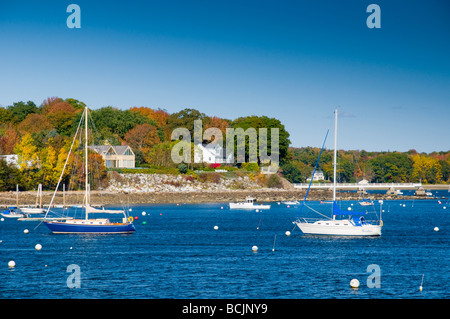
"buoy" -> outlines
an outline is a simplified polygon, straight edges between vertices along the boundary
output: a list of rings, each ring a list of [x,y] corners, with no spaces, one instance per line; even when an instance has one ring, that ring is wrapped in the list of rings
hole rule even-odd
[[[214,230],[218,230],[220,228],[217,226],[218,225],[214,226]]]
[[[403,207],[406,207],[406,204],[403,204]]]
[[[36,251],[37,249],[38,251],[42,249],[42,245],[40,244],[36,244],[35,247]]]
[[[287,205],[287,208],[290,208],[290,205]]]
[[[286,236],[290,236],[291,234],[291,232],[290,231],[286,231],[285,234]]]
[[[138,216],[135,216],[134,219],[137,220],[138,220]]]
[[[29,233],[29,231],[30,230],[26,229],[24,231],[25,234]]]
[[[256,212],[259,212],[259,209],[256,209]]]
[[[160,216],[162,216],[162,213],[160,213]]]
[[[435,232],[439,231],[439,228],[438,227],[434,227],[434,231],[437,231]]]
[[[0,221],[2,221],[3,223],[4,219],[5,218],[1,218]]]
[[[446,208],[446,206],[443,206],[444,211]]]
[[[142,225],[146,225],[147,223],[148,222],[144,221],[143,220]]]
[[[71,250],[74,248],[72,247],[68,248]]]
[[[351,289],[352,288],[359,288],[360,282],[359,284],[359,280],[355,279],[352,279],[350,282]]]
[[[252,248],[253,253],[254,252],[257,252],[258,250],[258,248],[255,244]]]
[[[8,262],[8,267],[13,268],[14,268],[16,264],[14,264],[16,263],[12,260]]]
[[[348,211],[351,211],[353,209],[350,207],[348,207]]]
[[[130,213],[132,210],[132,208],[129,208]]]
[[[145,211],[141,213],[142,216],[146,216],[146,212]]]

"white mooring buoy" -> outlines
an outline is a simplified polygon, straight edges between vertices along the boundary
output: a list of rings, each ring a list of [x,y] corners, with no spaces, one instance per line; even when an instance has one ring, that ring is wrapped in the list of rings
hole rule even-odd
[[[42,249],[42,245],[40,244],[36,244],[35,247],[36,250],[40,251]]]
[[[291,234],[291,232],[290,231],[286,231],[285,234],[286,236],[290,236]]]
[[[218,225],[214,226],[214,230],[218,230],[220,228],[217,226]]]
[[[255,244],[252,248],[253,253],[254,252],[257,252],[258,250],[258,248]]]
[[[23,234],[28,234],[29,232],[28,228],[27,230],[26,228],[23,232],[25,233]]]
[[[352,279],[350,282],[351,289],[352,288],[359,288],[360,282],[359,284],[359,280],[355,279]]]
[[[12,260],[8,262],[8,267],[13,268],[14,268],[16,264],[15,265],[15,261]]]
[[[434,231],[437,231],[435,232],[439,231],[439,228],[438,227],[434,227]]]

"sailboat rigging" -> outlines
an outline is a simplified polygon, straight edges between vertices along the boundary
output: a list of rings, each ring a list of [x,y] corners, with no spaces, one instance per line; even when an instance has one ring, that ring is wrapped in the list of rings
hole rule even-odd
[[[339,207],[336,200],[336,176],[337,140],[337,123],[338,113],[336,108],[335,113],[335,127],[334,142],[333,179],[334,177],[333,186],[332,217],[328,219],[321,219],[310,222],[304,218],[300,219],[300,215],[294,223],[304,234],[319,235],[348,236],[381,236],[381,230],[383,223],[380,216],[380,220],[375,223],[371,223],[364,218],[365,212],[346,211],[342,211]],[[337,216],[341,217],[348,215],[348,219],[336,219]],[[309,188],[301,207],[300,212],[305,203]],[[316,168],[320,158],[320,154],[316,166]],[[325,215],[318,213],[323,216]]]
[[[92,207],[90,201],[90,189],[88,169],[88,109],[86,106],[81,118],[73,141],[54,193],[47,212],[43,221],[46,226],[54,233],[124,233],[131,233],[136,231],[131,218],[127,219],[126,210],[99,209]],[[46,217],[51,210],[53,201],[64,174],[73,146],[84,117],[85,124],[85,136],[84,149],[85,159],[84,163],[85,181],[85,192],[83,202],[83,206],[85,213],[85,219],[76,219],[70,218],[63,220],[54,220]],[[107,218],[89,218],[89,214],[97,214],[95,213],[108,214],[123,214],[122,222],[112,222]]]

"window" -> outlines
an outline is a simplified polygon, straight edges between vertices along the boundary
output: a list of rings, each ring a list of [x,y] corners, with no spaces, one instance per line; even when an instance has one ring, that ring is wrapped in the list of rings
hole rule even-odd
[[[133,155],[130,149],[128,148],[125,153],[125,155]]]

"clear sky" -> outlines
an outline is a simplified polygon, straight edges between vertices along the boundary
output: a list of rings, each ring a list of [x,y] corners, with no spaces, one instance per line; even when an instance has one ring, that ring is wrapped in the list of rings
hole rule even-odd
[[[339,147],[345,149],[364,149],[368,151],[406,151],[410,149],[425,152],[450,150],[450,2],[431,0],[410,1],[382,0],[303,1],[225,0],[97,1],[72,0],[66,1],[2,1],[0,5],[0,105],[6,107],[14,102],[32,100],[38,105],[49,96],[79,99],[94,109],[109,105],[123,109],[135,106],[160,107],[172,113],[187,107],[194,108],[209,115],[232,119],[249,115],[265,115],[280,119],[291,135],[292,146],[321,146],[327,128],[333,129],[332,113],[335,107],[340,108]],[[73,2],[81,7],[81,29],[68,29],[66,7]],[[368,29],[366,7],[373,2],[381,7],[381,29]],[[331,138],[328,147],[333,147]]]

